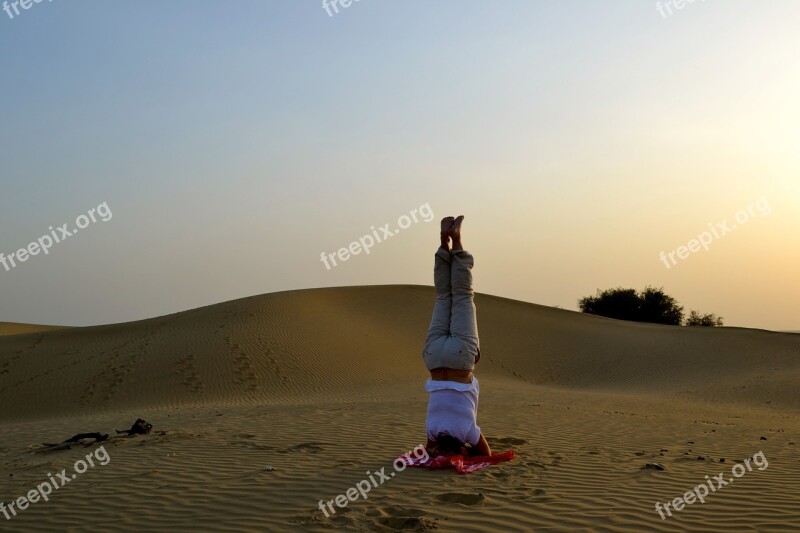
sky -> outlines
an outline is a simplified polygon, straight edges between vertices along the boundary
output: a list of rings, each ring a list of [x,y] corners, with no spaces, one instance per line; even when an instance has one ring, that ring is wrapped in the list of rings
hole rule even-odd
[[[661,287],[686,308],[723,316],[728,326],[800,331],[798,266],[800,225],[800,3],[793,0],[697,0],[678,9],[672,1],[410,1],[362,0],[327,11],[318,0],[45,1],[0,14],[0,253],[0,321],[82,326],[144,319],[257,294],[317,287],[388,284],[431,284],[439,218],[464,214],[464,244],[475,256],[476,291],[572,310],[580,298],[611,287]]]

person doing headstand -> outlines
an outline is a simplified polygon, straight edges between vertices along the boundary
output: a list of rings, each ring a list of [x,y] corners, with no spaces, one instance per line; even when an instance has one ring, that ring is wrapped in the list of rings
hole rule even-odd
[[[481,359],[472,281],[473,256],[462,247],[461,228],[464,216],[442,218],[440,235],[441,245],[435,253],[434,278],[436,297],[431,321],[422,354],[424,362],[431,375],[426,381],[426,390],[429,394],[426,419],[427,447],[429,454],[491,455],[491,449],[477,423],[479,384],[473,372],[475,364]]]

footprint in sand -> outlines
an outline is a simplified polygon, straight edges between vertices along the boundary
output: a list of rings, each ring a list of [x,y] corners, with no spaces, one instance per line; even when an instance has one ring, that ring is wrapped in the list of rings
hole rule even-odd
[[[524,466],[530,466],[546,470],[548,466],[541,462],[533,460],[525,462],[520,463]]]
[[[334,512],[332,515],[329,509],[327,517],[321,510],[315,510],[308,515],[302,514],[296,515],[288,521],[290,523],[305,526],[313,525],[318,527],[320,524],[324,524],[326,528],[330,528],[331,524],[339,528],[348,529],[354,529],[354,520],[346,515],[352,512],[349,507],[340,508],[334,505]]]
[[[487,441],[493,444],[512,445],[520,445],[528,443],[526,440],[517,438],[509,437],[503,437],[501,438],[487,438]]]
[[[303,443],[295,445],[283,450],[280,450],[280,453],[300,452],[317,453],[324,451],[321,443],[312,443]]]
[[[204,386],[203,382],[194,364],[195,357],[194,354],[188,354],[177,360],[175,373],[184,377],[183,383],[186,387],[191,389],[193,393],[199,394],[203,392]]]
[[[250,391],[254,391],[258,389],[258,377],[255,373],[249,357],[244,351],[239,351],[237,355],[234,356],[235,371],[237,375],[235,382],[244,386]],[[234,352],[239,349],[239,344],[233,344],[233,350]]]
[[[466,505],[476,505],[484,501],[485,497],[480,493],[458,493],[453,492],[437,495],[435,498],[436,502],[449,504],[454,503],[458,503]]]
[[[374,517],[376,522],[383,527],[395,530],[411,530],[420,531],[438,528],[436,521],[425,517],[425,512],[418,509],[408,508],[392,507],[378,508],[365,512],[367,516]]]
[[[387,517],[378,519],[379,524],[394,530],[400,530],[409,529],[417,531],[421,531],[429,529],[434,529],[438,527],[434,521],[426,518],[408,517],[396,516],[398,517]]]
[[[546,489],[540,487],[532,488],[529,483],[516,489],[510,495],[512,500],[520,502],[526,502],[527,504],[540,503],[544,503],[554,499],[550,496],[549,496]]]

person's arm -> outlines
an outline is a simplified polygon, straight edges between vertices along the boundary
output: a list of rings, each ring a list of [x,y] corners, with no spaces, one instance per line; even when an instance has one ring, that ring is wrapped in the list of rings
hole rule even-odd
[[[490,447],[483,434],[481,433],[478,443],[472,447],[472,453],[475,455],[487,456],[491,456],[492,452]]]
[[[431,440],[430,438],[427,438],[426,451],[428,452],[429,456],[431,456],[437,452],[437,444],[435,440]]]

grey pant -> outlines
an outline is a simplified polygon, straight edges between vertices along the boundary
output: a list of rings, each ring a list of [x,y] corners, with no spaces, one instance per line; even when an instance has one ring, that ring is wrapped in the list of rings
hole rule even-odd
[[[474,265],[474,257],[468,252],[460,249],[450,252],[440,246],[435,255],[434,278],[436,297],[432,318],[423,350],[423,358],[428,369],[448,368],[473,371],[479,351],[479,341],[471,270]]]

